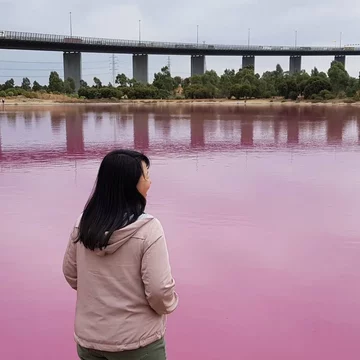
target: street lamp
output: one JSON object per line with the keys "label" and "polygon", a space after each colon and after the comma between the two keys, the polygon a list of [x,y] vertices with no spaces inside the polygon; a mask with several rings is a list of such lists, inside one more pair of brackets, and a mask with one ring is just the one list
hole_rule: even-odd
{"label": "street lamp", "polygon": [[199,25],[197,25],[197,46],[199,42]]}
{"label": "street lamp", "polygon": [[342,32],[340,32],[340,49],[342,46]]}
{"label": "street lamp", "polygon": [[295,30],[295,48],[297,48],[297,30]]}
{"label": "street lamp", "polygon": [[70,11],[69,15],[70,19],[70,35],[72,38],[72,14]]}
{"label": "street lamp", "polygon": [[139,42],[141,42],[141,20],[139,20]]}
{"label": "street lamp", "polygon": [[251,30],[249,27],[248,32],[248,46],[250,46],[250,38],[251,34]]}

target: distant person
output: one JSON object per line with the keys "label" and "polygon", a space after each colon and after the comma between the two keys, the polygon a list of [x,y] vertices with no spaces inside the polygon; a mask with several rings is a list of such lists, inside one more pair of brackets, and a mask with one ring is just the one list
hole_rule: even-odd
{"label": "distant person", "polygon": [[166,360],[166,352],[164,339],[166,320],[166,315],[174,311],[178,304],[178,296],[175,291],[175,283],[171,273],[166,242],[162,226],[158,220],[145,212],[147,194],[151,184],[149,173],[150,161],[144,154],[128,150],[115,150],[106,155],[100,166],[95,187],[80,217],[74,226],[63,261],[63,271],[66,279],[70,286],[77,291],[77,300],[75,320],[75,337],[79,357],[83,360],[141,360]]}

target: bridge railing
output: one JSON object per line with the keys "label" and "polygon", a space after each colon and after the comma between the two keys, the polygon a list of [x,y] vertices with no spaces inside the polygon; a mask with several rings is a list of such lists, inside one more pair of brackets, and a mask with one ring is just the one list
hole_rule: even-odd
{"label": "bridge railing", "polygon": [[5,31],[0,31],[0,39],[8,39],[20,41],[26,41],[52,43],[80,44],[89,45],[121,47],[156,48],[165,48],[178,50],[182,49],[207,50],[217,50],[222,51],[230,50],[273,51],[290,51],[296,53],[296,52],[313,51],[338,51],[360,50],[360,46],[332,47],[325,47],[277,46],[242,45],[230,45],[208,44],[203,43],[201,44],[187,43],[163,42],[127,40],[99,38],[56,35],[48,34]]}

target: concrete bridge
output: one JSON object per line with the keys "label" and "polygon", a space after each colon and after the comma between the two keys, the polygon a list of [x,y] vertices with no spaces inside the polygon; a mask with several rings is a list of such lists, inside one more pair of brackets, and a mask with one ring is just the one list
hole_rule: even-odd
{"label": "concrete bridge", "polygon": [[255,56],[290,56],[289,69],[291,74],[301,71],[301,64],[302,56],[334,56],[335,60],[345,64],[346,55],[360,55],[360,46],[331,47],[291,46],[225,45],[164,42],[142,41],[97,38],[31,33],[8,31],[0,31],[0,49],[34,50],[45,51],[60,51],[64,53],[64,78],[73,78],[78,89],[82,75],[81,68],[81,53],[108,53],[133,54],[133,78],[145,84],[148,80],[148,55],[187,55],[191,57],[191,75],[203,74],[205,70],[205,56],[242,56],[242,67],[251,66],[255,67]]}

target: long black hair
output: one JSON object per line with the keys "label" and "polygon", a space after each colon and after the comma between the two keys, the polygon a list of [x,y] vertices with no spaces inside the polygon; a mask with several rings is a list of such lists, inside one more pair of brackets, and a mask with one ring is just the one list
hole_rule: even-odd
{"label": "long black hair", "polygon": [[146,200],[137,189],[137,185],[141,176],[144,176],[142,164],[143,161],[149,169],[150,161],[146,156],[138,152],[129,150],[116,150],[107,154],[102,161],[99,169],[95,187],[86,205],[81,219],[79,224],[78,235],[76,242],[80,242],[87,248],[91,250],[102,249],[106,247],[113,232],[126,226],[136,221],[140,215],[144,213],[146,204]]}

